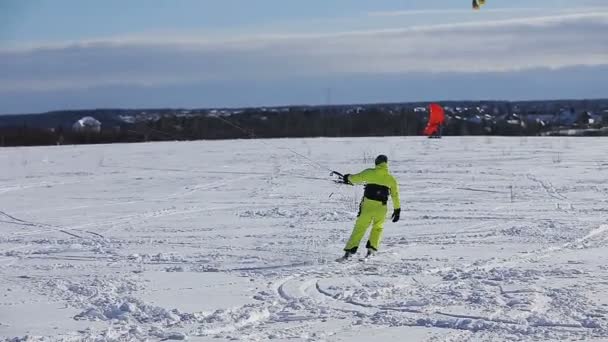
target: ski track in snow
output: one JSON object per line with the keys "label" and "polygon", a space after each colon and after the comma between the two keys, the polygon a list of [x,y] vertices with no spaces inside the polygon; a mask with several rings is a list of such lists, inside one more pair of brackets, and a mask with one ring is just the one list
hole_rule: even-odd
{"label": "ski track in snow", "polygon": [[[382,333],[382,340],[443,341],[487,341],[608,340],[608,210],[608,171],[600,167],[607,146],[603,139],[449,137],[431,141],[421,138],[288,139],[2,149],[6,162],[0,178],[0,289],[9,294],[0,301],[0,339],[59,341],[238,340],[366,341]],[[371,155],[388,153],[393,172],[400,181],[403,206],[402,221],[396,224],[386,221],[383,247],[376,257],[365,262],[334,263],[352,227],[363,189],[333,184],[322,166],[350,173],[369,166]],[[321,164],[312,166],[302,155]]]}

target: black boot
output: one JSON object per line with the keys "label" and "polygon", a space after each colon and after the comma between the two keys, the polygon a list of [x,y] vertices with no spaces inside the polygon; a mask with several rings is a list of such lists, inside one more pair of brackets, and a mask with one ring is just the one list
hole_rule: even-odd
{"label": "black boot", "polygon": [[336,261],[340,262],[344,262],[350,259],[352,255],[354,255],[355,254],[348,251],[346,251],[343,257],[337,259]]}
{"label": "black boot", "polygon": [[376,251],[372,248],[368,248],[367,251],[366,257],[364,258],[369,258],[374,256],[375,252]]}

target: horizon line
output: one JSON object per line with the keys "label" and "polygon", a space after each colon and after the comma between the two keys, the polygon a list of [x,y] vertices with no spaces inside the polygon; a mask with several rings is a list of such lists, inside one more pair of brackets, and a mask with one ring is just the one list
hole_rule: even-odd
{"label": "horizon line", "polygon": [[5,116],[29,116],[49,114],[64,112],[111,111],[109,110],[126,111],[166,110],[187,110],[191,111],[204,110],[234,110],[257,109],[276,109],[281,108],[304,107],[316,108],[329,107],[358,106],[402,105],[412,104],[449,103],[460,102],[481,103],[485,102],[506,103],[521,103],[544,102],[593,101],[608,101],[608,97],[604,98],[553,98],[539,99],[517,100],[492,99],[476,100],[427,100],[396,102],[392,101],[388,102],[349,103],[323,104],[300,104],[278,105],[243,106],[209,107],[142,107],[133,108],[125,107],[106,107],[73,109],[61,109],[29,113],[0,113],[0,117]]}

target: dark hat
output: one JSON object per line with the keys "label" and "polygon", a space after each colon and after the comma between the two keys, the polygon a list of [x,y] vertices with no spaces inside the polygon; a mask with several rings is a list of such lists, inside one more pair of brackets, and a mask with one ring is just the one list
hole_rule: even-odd
{"label": "dark hat", "polygon": [[380,165],[378,164],[387,163],[388,161],[388,159],[386,155],[378,155],[375,160],[375,165]]}

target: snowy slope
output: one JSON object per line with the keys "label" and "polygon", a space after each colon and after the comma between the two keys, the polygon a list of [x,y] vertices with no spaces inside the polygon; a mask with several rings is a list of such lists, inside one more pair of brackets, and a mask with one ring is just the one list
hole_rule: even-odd
{"label": "snowy slope", "polygon": [[[543,138],[449,137],[439,140],[401,138],[257,140],[20,148],[0,148],[0,294],[0,338],[31,341],[131,340],[252,341],[370,341],[499,341],[608,340],[608,140],[600,138]],[[389,154],[391,168],[400,182],[403,205],[402,222],[386,224],[384,243],[377,257],[367,262],[334,263],[353,225],[362,188],[336,185],[328,181],[329,168],[352,173],[370,165],[377,153]]]}

